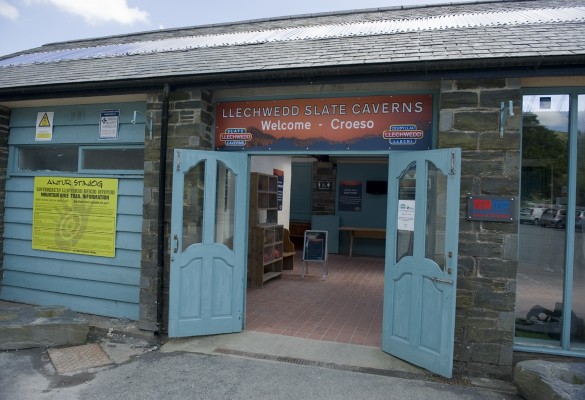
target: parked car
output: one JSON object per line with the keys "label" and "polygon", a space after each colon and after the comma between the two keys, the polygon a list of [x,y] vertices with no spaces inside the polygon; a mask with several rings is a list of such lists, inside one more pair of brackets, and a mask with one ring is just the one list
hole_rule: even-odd
{"label": "parked car", "polygon": [[585,232],[585,210],[576,210],[575,229],[576,230],[583,232]]}
{"label": "parked car", "polygon": [[520,223],[526,223],[530,224],[539,225],[542,214],[545,209],[543,208],[529,207],[525,207],[520,210]]}
{"label": "parked car", "polygon": [[546,208],[542,214],[540,220],[540,225],[543,227],[554,227],[558,229],[565,228],[566,224],[566,209]]}

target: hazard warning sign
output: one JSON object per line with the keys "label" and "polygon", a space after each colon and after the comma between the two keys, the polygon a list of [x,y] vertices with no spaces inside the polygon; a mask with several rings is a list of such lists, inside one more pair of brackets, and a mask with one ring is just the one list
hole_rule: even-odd
{"label": "hazard warning sign", "polygon": [[38,112],[37,115],[36,126],[35,141],[51,141],[53,132],[53,122],[54,112]]}

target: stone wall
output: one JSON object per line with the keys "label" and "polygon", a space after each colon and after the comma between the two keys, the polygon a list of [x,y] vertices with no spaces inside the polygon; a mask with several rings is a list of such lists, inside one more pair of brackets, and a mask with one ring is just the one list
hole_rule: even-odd
{"label": "stone wall", "polygon": [[[520,81],[513,79],[493,79],[489,80],[447,81],[442,82],[440,98],[440,121],[438,148],[458,147],[462,148],[461,195],[457,303],[455,341],[454,374],[510,380],[513,373],[513,342],[515,317],[514,311],[517,264],[517,223],[467,221],[467,195],[518,196],[519,188],[520,135],[521,119],[521,100]],[[510,99],[514,102],[514,117],[507,117],[504,135],[500,138],[500,107],[502,100],[507,106]]]}
{"label": "stone wall", "polygon": [[[5,205],[5,195],[6,179],[8,156],[8,141],[9,129],[10,109],[0,106],[0,204]],[[3,206],[0,209],[0,285],[2,284],[3,270],[3,248],[4,226],[4,216],[5,210]]]}
{"label": "stone wall", "polygon": [[168,314],[169,265],[170,260],[169,245],[172,193],[172,174],[173,152],[175,148],[212,150],[212,126],[213,112],[210,92],[198,90],[171,90],[169,105],[166,162],[165,209],[164,228],[165,232],[164,259],[163,312],[161,326],[157,326],[158,292],[158,255],[157,251],[158,235],[159,183],[162,108],[163,104],[163,92],[149,93],[147,100],[147,115],[154,115],[152,141],[147,128],[145,130],[145,156],[142,255],[140,301],[140,315],[139,328],[145,330],[163,332],[167,332]]}

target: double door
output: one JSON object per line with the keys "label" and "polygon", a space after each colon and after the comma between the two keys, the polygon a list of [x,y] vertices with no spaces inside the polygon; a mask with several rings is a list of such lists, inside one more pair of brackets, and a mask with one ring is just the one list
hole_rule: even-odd
{"label": "double door", "polygon": [[[452,372],[454,336],[459,208],[460,149],[443,149],[429,151],[394,153],[389,156],[388,200],[382,350],[433,372],[450,377]],[[169,337],[190,336],[238,332],[243,329],[245,302],[249,166],[247,154],[180,150],[175,150],[171,237],[172,238],[169,318]]]}

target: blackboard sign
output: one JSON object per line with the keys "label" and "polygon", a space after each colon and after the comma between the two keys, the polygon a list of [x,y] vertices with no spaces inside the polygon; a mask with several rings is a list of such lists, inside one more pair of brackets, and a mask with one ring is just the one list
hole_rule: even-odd
{"label": "blackboard sign", "polygon": [[326,261],[328,252],[327,249],[327,231],[306,230],[304,234],[303,257],[303,261]]}

